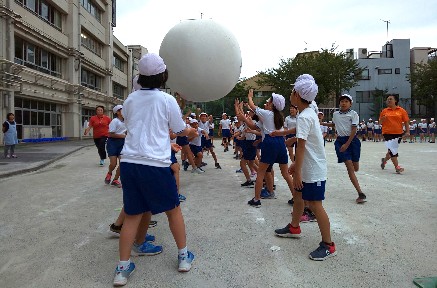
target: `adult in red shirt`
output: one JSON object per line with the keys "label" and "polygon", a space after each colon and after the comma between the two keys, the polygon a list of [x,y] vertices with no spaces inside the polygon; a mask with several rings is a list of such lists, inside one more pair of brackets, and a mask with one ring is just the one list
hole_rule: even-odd
{"label": "adult in red shirt", "polygon": [[385,157],[381,159],[381,168],[384,169],[387,161],[391,159],[395,167],[396,173],[400,174],[405,169],[399,166],[398,159],[398,148],[405,130],[405,136],[409,136],[409,120],[408,113],[402,108],[398,106],[399,98],[397,95],[387,95],[386,102],[387,108],[383,109],[380,114],[380,122],[382,125],[382,132],[385,143],[388,149]]}
{"label": "adult in red shirt", "polygon": [[89,123],[88,127],[84,130],[84,135],[87,135],[93,128],[93,136],[94,142],[98,150],[100,158],[100,166],[104,166],[104,161],[107,157],[106,148],[106,142],[109,135],[109,125],[111,120],[108,116],[104,115],[104,106],[96,106],[96,115],[91,117]]}

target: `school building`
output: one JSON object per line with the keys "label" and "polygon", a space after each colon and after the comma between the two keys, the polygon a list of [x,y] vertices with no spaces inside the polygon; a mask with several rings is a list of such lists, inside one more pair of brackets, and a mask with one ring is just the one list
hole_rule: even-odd
{"label": "school building", "polygon": [[[95,114],[95,107],[101,105],[105,107],[107,114],[111,115],[113,106],[122,103],[132,89],[132,77],[138,73],[137,64],[142,55],[147,53],[147,49],[139,45],[125,46],[113,34],[113,28],[116,24],[116,0],[0,0],[0,75],[0,118],[4,120],[9,112],[15,113],[19,139],[31,139],[60,137],[81,138],[83,131],[83,123]],[[0,134],[0,143],[4,140]]]}

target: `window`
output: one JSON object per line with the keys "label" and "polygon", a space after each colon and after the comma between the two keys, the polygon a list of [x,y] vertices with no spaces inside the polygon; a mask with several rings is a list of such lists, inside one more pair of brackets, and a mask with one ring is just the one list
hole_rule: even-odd
{"label": "window", "polygon": [[30,10],[40,18],[45,21],[59,30],[63,29],[62,28],[62,14],[53,6],[44,0],[16,0],[15,2],[26,8]]}
{"label": "window", "polygon": [[400,74],[400,68],[395,68],[395,74]]}
{"label": "window", "polygon": [[21,64],[38,71],[54,76],[61,78],[62,76],[62,58],[59,57],[39,47],[25,41],[21,38],[15,37],[15,63]]}
{"label": "window", "polygon": [[83,31],[82,30],[81,37],[81,45],[100,57],[101,57],[102,53],[102,44],[93,38],[89,36],[89,34]]}
{"label": "window", "polygon": [[378,75],[387,74],[392,74],[392,69],[378,69]]}
{"label": "window", "polygon": [[357,103],[373,103],[373,97],[371,91],[357,91],[356,93],[356,97]]}
{"label": "window", "polygon": [[359,80],[370,80],[369,71],[369,69],[365,69],[361,72],[363,73],[359,76]]}
{"label": "window", "polygon": [[126,90],[126,88],[121,85],[117,83],[113,82],[113,96],[118,98],[120,99],[124,99],[124,95]]}
{"label": "window", "polygon": [[102,77],[85,69],[82,69],[81,72],[81,85],[97,91],[101,91],[102,83]]}
{"label": "window", "polygon": [[100,22],[101,22],[101,15],[102,13],[98,6],[94,4],[91,0],[81,0],[81,4],[84,8],[86,10],[92,15]]}
{"label": "window", "polygon": [[119,70],[123,72],[125,72],[124,66],[125,68],[125,62],[119,57],[115,55],[113,57],[113,66],[114,66]]}

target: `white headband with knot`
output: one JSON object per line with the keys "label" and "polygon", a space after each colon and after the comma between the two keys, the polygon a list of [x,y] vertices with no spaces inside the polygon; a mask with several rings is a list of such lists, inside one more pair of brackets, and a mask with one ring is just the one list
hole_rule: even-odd
{"label": "white headband with knot", "polygon": [[285,99],[282,95],[274,93],[272,93],[272,102],[275,107],[278,111],[282,111],[284,109],[285,105]]}
{"label": "white headband with knot", "polygon": [[315,100],[314,99],[316,98],[318,91],[318,87],[314,79],[311,75],[307,74],[304,74],[299,76],[294,84],[294,89],[300,96],[303,99],[310,102]]}

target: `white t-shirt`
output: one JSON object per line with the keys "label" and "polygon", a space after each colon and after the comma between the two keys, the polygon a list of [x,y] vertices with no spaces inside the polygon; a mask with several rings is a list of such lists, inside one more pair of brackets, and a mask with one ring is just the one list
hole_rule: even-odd
{"label": "white t-shirt", "polygon": [[169,167],[171,164],[171,150],[169,132],[169,128],[177,134],[185,130],[186,124],[182,119],[180,108],[174,97],[157,89],[149,90],[140,89],[130,94],[123,104],[123,112],[124,120],[128,133],[125,139],[125,143],[122,151],[121,162],[125,162],[152,166],[157,167]]}
{"label": "white t-shirt", "polygon": [[297,118],[297,131],[296,138],[306,140],[303,164],[302,167],[302,181],[306,183],[314,183],[320,181],[325,181],[327,178],[327,165],[323,139],[320,128],[319,119],[313,109],[308,107],[299,114]]}
{"label": "white t-shirt", "polygon": [[189,143],[189,144],[197,146],[201,146],[202,145],[201,143],[202,131],[206,131],[208,130],[204,130],[199,127],[198,127],[197,131],[199,135],[199,136],[196,137],[192,139]]}
{"label": "white t-shirt", "polygon": [[201,128],[201,129],[206,131],[209,132],[209,123],[207,120],[204,124],[202,121],[199,121],[199,128]]}
{"label": "white t-shirt", "polygon": [[336,131],[337,131],[337,135],[341,137],[350,136],[351,134],[351,130],[352,126],[356,126],[359,125],[359,117],[357,113],[353,110],[349,109],[349,110],[345,112],[337,111],[334,112],[332,121],[335,125]]}
{"label": "white t-shirt", "polygon": [[122,121],[118,118],[115,118],[110,122],[109,127],[109,131],[110,133],[121,134],[125,134],[126,130],[127,130],[124,122]]}
{"label": "white t-shirt", "polygon": [[421,129],[426,130],[428,127],[427,123],[421,123],[423,122],[419,123],[418,122],[418,127]]}
{"label": "white t-shirt", "polygon": [[209,122],[208,120],[209,125],[209,129],[212,130],[214,129],[214,122]]}
{"label": "white t-shirt", "polygon": [[369,129],[373,129],[374,125],[374,122],[368,122],[367,125],[368,130]]}
{"label": "white t-shirt", "polygon": [[274,122],[274,112],[269,110],[265,110],[258,107],[257,107],[255,111],[256,115],[258,115],[259,118],[261,123],[262,123],[262,127],[258,126],[263,132],[263,138],[264,140],[264,135],[267,135],[276,130]]}
{"label": "white t-shirt", "polygon": [[293,117],[289,115],[289,116],[286,117],[284,121],[284,129],[285,127],[288,131],[289,130],[296,127],[296,119],[298,118],[294,117]]}
{"label": "white t-shirt", "polygon": [[329,127],[325,126],[320,125],[320,127],[322,135],[323,137],[323,133],[328,133],[328,128]]}
{"label": "white t-shirt", "polygon": [[220,119],[220,124],[223,130],[224,129],[230,129],[231,124],[231,120],[229,119],[222,119],[221,121]]}

